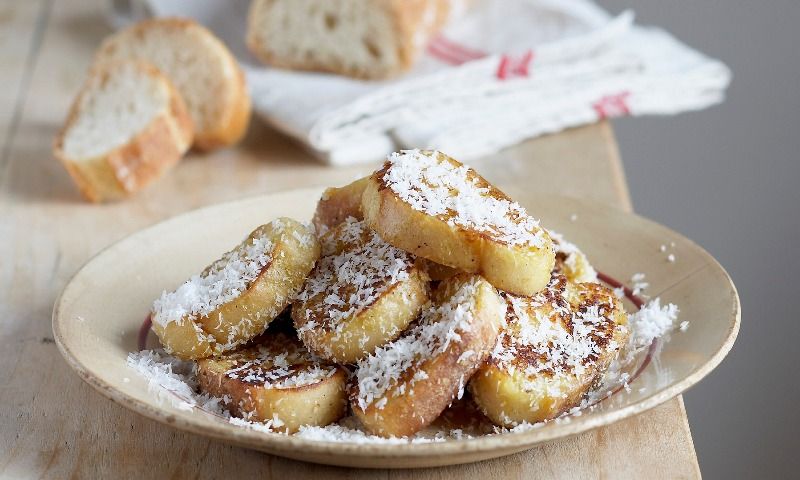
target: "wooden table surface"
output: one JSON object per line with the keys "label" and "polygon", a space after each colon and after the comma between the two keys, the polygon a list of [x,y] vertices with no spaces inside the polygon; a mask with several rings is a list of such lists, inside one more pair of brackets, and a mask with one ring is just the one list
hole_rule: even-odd
{"label": "wooden table surface", "polygon": [[[94,48],[109,31],[104,20],[105,1],[0,0],[0,231],[0,457],[0,476],[6,478],[213,477],[320,478],[598,478],[696,478],[700,475],[682,399],[678,397],[646,413],[600,429],[496,460],[439,469],[376,471],[333,468],[288,460],[187,434],[139,416],[103,398],[77,377],[61,358],[52,340],[51,309],[57,295],[77,268],[105,246],[145,226],[196,207],[255,194],[302,186],[342,184],[372,169],[373,165],[332,170],[315,162],[302,149],[255,120],[242,145],[208,155],[190,154],[170,175],[129,201],[108,205],[91,205],[82,200],[64,170],[50,154],[51,142],[84,75]],[[473,164],[493,182],[568,194],[631,209],[626,183],[610,126],[604,123],[530,141]]]}

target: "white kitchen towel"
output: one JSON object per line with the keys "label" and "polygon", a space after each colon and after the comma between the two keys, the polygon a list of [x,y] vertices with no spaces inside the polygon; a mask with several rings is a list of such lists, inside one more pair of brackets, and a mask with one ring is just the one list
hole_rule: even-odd
{"label": "white kitchen towel", "polygon": [[619,115],[669,114],[704,108],[722,101],[731,73],[724,64],[697,52],[660,29],[635,25],[631,11],[614,17],[589,0],[476,0],[471,8],[451,22],[430,44],[412,71],[399,78],[376,83],[327,74],[281,70],[260,65],[244,47],[245,21],[249,0],[145,0],[152,16],[179,15],[194,17],[214,30],[231,48],[244,66],[256,113],[277,128],[303,142],[324,161],[338,166],[373,161],[398,148],[438,148],[462,160],[488,154],[528,138]]}

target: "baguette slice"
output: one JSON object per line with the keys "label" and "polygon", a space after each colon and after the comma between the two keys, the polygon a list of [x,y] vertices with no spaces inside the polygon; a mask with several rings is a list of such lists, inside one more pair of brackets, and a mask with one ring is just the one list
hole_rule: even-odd
{"label": "baguette slice", "polygon": [[268,64],[291,69],[324,71],[364,79],[383,79],[408,70],[417,58],[431,36],[440,29],[448,15],[451,2],[446,0],[288,0],[253,0],[248,18],[247,45],[259,59]]}
{"label": "baguette slice", "polygon": [[282,333],[266,332],[255,345],[220,356],[199,360],[197,373],[200,390],[213,396],[225,399],[224,404],[233,415],[250,421],[269,423],[273,430],[294,433],[304,426],[324,426],[334,422],[343,416],[347,407],[346,384],[347,375],[344,368],[315,359],[297,339]]}
{"label": "baguette slice", "polygon": [[329,230],[340,224],[351,217],[357,220],[362,220],[363,216],[361,212],[361,199],[364,191],[369,181],[369,177],[364,177],[342,187],[331,187],[326,189],[318,202],[313,219],[313,223],[318,235],[323,235]]}
{"label": "baguette slice", "polygon": [[108,63],[128,59],[134,59],[151,63],[170,78],[185,100],[195,128],[195,146],[206,150],[239,142],[246,131],[249,122],[251,103],[242,70],[225,45],[207,29],[191,20],[178,18],[158,18],[138,23],[107,38],[100,47],[95,58],[95,65],[100,67]]}
{"label": "baguette slice", "polygon": [[388,243],[436,263],[466,272],[481,274],[498,289],[522,295],[533,295],[546,286],[555,263],[553,244],[546,230],[519,205],[468,167],[440,152],[432,151],[408,150],[390,155],[383,167],[372,175],[362,197],[362,210],[366,223]]}
{"label": "baguette slice", "polygon": [[299,335],[307,347],[320,357],[342,363],[351,363],[371,353],[378,347],[396,338],[418,315],[428,300],[428,277],[416,264],[413,256],[386,243],[362,223],[351,217],[322,237],[323,255],[310,275],[292,307],[292,316]]}
{"label": "baguette slice", "polygon": [[578,405],[587,393],[600,379],[628,338],[627,317],[620,301],[611,290],[597,283],[572,283],[565,276],[556,274],[546,290],[533,297],[522,297],[504,293],[506,304],[507,325],[489,359],[472,379],[469,386],[474,400],[485,414],[498,426],[512,427],[522,422],[536,423],[554,418]]}
{"label": "baguette slice", "polygon": [[388,437],[406,437],[414,434],[434,421],[456,398],[460,398],[465,386],[473,374],[487,358],[497,340],[505,309],[504,302],[495,289],[478,275],[461,274],[443,282],[435,292],[432,306],[424,312],[418,323],[398,339],[380,348],[372,355],[358,362],[354,386],[351,392],[351,408],[366,430],[373,434]]}
{"label": "baguette slice", "polygon": [[269,323],[283,311],[302,287],[320,254],[319,241],[310,228],[288,218],[280,218],[253,231],[241,244],[205,269],[200,275],[195,275],[173,292],[165,292],[154,302],[152,314],[153,328],[167,352],[183,359],[197,359],[220,354],[234,349],[264,332]]}
{"label": "baguette slice", "polygon": [[153,67],[143,63],[128,61],[109,65],[91,74],[73,104],[66,122],[54,144],[54,155],[63,163],[83,194],[90,200],[96,202],[120,199],[141,189],[158,178],[178,161],[191,144],[193,132],[192,123],[182,99],[169,80]]}
{"label": "baguette slice", "polygon": [[559,233],[549,230],[554,246],[556,254],[554,272],[564,275],[569,282],[576,283],[597,282],[597,272],[589,261],[587,256],[574,244],[568,241]]}

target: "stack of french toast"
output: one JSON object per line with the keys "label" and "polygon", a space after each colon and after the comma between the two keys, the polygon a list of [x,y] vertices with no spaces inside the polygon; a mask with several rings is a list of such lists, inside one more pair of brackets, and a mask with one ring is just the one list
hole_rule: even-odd
{"label": "stack of french toast", "polygon": [[241,244],[172,292],[165,292],[153,304],[152,326],[167,353],[195,362],[201,392],[220,398],[232,415],[254,422],[268,423],[273,430],[292,433],[306,426],[325,426],[352,414],[366,433],[386,437],[410,437],[429,425],[465,393],[492,423],[504,427],[550,420],[577,406],[597,382],[625,344],[628,335],[627,316],[615,292],[597,282],[596,273],[580,250],[556,233],[547,231],[528,212],[472,169],[438,151],[407,150],[392,154],[378,171],[345,187],[328,189],[321,196],[311,226],[285,217],[257,228]]}

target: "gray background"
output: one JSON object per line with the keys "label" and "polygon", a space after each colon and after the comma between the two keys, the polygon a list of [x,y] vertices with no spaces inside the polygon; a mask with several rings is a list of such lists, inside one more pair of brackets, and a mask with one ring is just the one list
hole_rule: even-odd
{"label": "gray background", "polygon": [[800,317],[797,306],[800,300],[798,246],[800,242],[800,55],[800,0],[627,0],[597,0],[614,13],[630,7],[637,12],[637,22],[662,26],[690,45],[729,64],[734,77],[725,104],[700,112],[668,117],[654,117],[618,120],[615,127],[636,210],[689,236],[710,251],[726,268],[737,285],[743,306],[742,325],[736,345],[721,366],[684,396],[701,468],[706,478],[797,478],[800,465],[799,443],[800,413],[797,362],[800,351]]}

